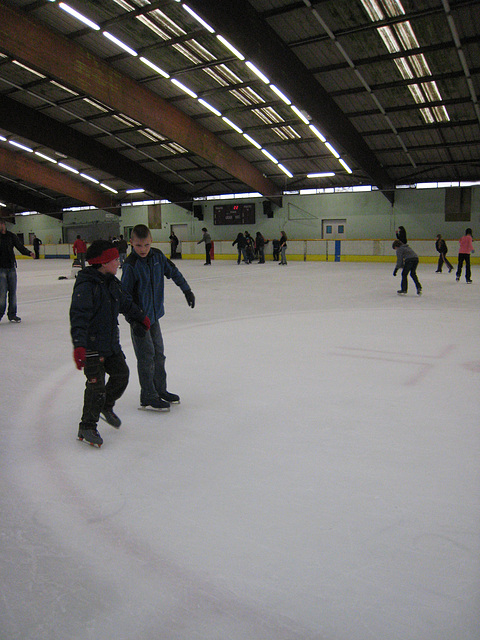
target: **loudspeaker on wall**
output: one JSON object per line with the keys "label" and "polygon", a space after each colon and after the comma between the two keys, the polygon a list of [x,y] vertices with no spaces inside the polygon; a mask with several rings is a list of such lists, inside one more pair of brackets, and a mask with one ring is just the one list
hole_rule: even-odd
{"label": "loudspeaker on wall", "polygon": [[194,217],[201,221],[203,221],[204,217],[203,215],[202,206],[200,205],[194,205],[193,208],[193,213]]}
{"label": "loudspeaker on wall", "polygon": [[263,201],[263,213],[269,218],[273,218],[273,214],[272,205],[271,201],[267,200],[268,201]]}

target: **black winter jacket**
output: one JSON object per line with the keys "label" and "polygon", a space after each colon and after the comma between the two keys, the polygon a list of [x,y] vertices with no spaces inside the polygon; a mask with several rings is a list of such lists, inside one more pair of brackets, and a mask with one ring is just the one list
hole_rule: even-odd
{"label": "black winter jacket", "polygon": [[0,233],[0,268],[11,268],[16,267],[16,261],[14,251],[14,246],[21,254],[30,256],[31,251],[22,244],[17,235],[7,230],[5,234]]}
{"label": "black winter jacket", "polygon": [[102,357],[120,353],[121,349],[119,338],[118,313],[124,314],[128,322],[138,321],[142,322],[146,315],[133,301],[130,295],[125,291],[117,278],[109,274],[103,275],[96,268],[89,266],[78,273],[74,287],[70,311],[71,334],[74,347],[83,347],[90,351],[98,352]]}

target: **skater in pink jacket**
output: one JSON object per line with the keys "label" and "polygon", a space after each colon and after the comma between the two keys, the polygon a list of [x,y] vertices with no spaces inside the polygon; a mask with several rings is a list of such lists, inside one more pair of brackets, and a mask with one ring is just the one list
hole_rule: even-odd
{"label": "skater in pink jacket", "polygon": [[459,239],[459,244],[458,265],[456,275],[456,281],[459,281],[462,272],[463,262],[465,262],[466,268],[465,274],[467,283],[471,283],[470,254],[474,252],[473,245],[472,232],[472,228],[467,228],[463,237]]}

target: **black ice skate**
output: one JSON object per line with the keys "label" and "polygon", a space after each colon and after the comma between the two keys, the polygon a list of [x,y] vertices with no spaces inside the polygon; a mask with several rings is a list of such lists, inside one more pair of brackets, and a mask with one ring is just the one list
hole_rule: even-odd
{"label": "black ice skate", "polygon": [[399,295],[406,295],[407,293],[407,291],[403,290],[398,290],[397,293]]}
{"label": "black ice skate", "polygon": [[93,446],[100,448],[103,443],[103,440],[95,427],[84,427],[80,424],[77,439],[83,441]]}
{"label": "black ice skate", "polygon": [[117,429],[121,426],[121,421],[119,417],[114,413],[112,409],[103,409],[100,414],[100,417],[113,427]]}
{"label": "black ice skate", "polygon": [[141,404],[138,410],[149,410],[153,411],[166,412],[170,411],[170,402],[161,399],[151,401],[147,404]]}
{"label": "black ice skate", "polygon": [[176,394],[171,393],[167,391],[160,393],[160,398],[165,401],[171,404],[180,404],[180,397]]}

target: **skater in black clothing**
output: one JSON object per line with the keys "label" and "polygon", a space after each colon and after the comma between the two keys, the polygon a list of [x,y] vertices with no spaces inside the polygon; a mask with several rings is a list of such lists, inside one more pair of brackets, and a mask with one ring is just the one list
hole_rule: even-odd
{"label": "skater in black clothing", "polygon": [[176,258],[177,258],[177,249],[179,244],[179,240],[174,231],[172,231],[169,237],[170,243],[170,259],[172,260]]}
{"label": "skater in black clothing", "polygon": [[[84,369],[86,379],[83,410],[78,432],[78,439],[100,447],[103,441],[97,430],[97,424],[100,416],[113,427],[120,428],[121,422],[113,410],[114,405],[126,389],[129,377],[129,371],[119,340],[118,314],[123,313],[136,332],[144,334],[150,329],[150,320],[122,287],[115,275],[119,266],[119,253],[112,243],[104,240],[97,240],[87,249],[86,256],[89,266],[79,272],[74,286],[70,311],[71,334],[74,348],[74,359],[78,370]],[[110,377],[105,384],[106,373]]]}
{"label": "skater in black clothing", "polygon": [[232,243],[232,247],[233,246],[237,245],[237,249],[238,253],[237,262],[238,266],[240,264],[243,256],[243,261],[244,259],[245,264],[250,264],[246,252],[247,242],[242,232],[239,232],[236,238]]}
{"label": "skater in black clothing", "polygon": [[393,274],[396,277],[398,269],[402,268],[402,274],[401,289],[396,292],[400,295],[406,295],[408,288],[408,283],[407,278],[409,274],[416,286],[418,296],[422,294],[422,287],[416,274],[416,270],[419,262],[418,256],[408,245],[404,244],[399,240],[395,240],[392,245],[392,248],[396,251],[397,261]]}
{"label": "skater in black clothing", "polygon": [[273,255],[273,261],[278,261],[280,258],[280,241],[277,239],[273,239],[272,241]]}
{"label": "skater in black clothing", "polygon": [[41,245],[43,244],[41,240],[35,235],[34,234],[33,244],[35,259],[39,259],[40,244]]}
{"label": "skater in black clothing", "polygon": [[256,232],[255,245],[258,254],[259,264],[265,264],[265,245],[269,242],[263,236],[260,232]]}
{"label": "skater in black clothing", "polygon": [[0,218],[0,319],[1,321],[7,307],[7,293],[8,295],[8,308],[7,315],[10,322],[21,323],[21,318],[17,316],[17,284],[16,261],[14,252],[14,248],[24,255],[34,258],[34,253],[29,251],[20,241],[17,235],[12,232],[7,230],[5,219]]}
{"label": "skater in black clothing", "polygon": [[203,235],[201,240],[196,243],[198,244],[205,243],[206,263],[205,261],[204,266],[211,265],[211,258],[212,240],[210,235],[208,232],[207,228],[202,228]]}
{"label": "skater in black clothing", "polygon": [[396,238],[406,245],[407,243],[407,236],[405,228],[403,226],[399,226],[396,232]]}
{"label": "skater in black clothing", "polygon": [[448,253],[448,248],[445,241],[439,233],[435,243],[435,248],[439,254],[439,258],[436,273],[441,273],[443,264],[444,263],[446,264],[449,270],[449,274],[453,269],[453,267],[446,257],[447,251]]}
{"label": "skater in black clothing", "polygon": [[279,241],[280,249],[280,265],[287,265],[286,255],[287,243],[287,236],[285,232],[286,231],[281,231],[281,236]]}

